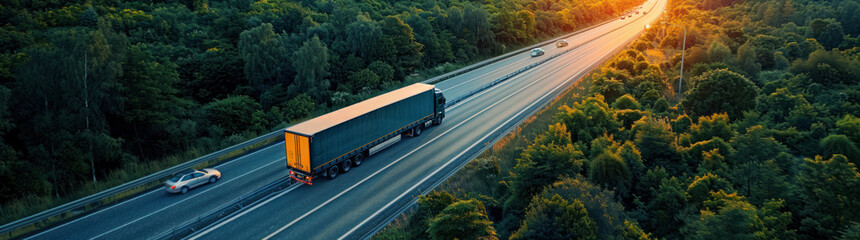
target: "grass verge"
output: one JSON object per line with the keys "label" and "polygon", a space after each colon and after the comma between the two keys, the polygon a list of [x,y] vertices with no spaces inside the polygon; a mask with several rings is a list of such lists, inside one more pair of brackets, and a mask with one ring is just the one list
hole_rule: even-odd
{"label": "grass verge", "polygon": [[[564,105],[570,105],[586,96],[591,85],[593,72],[579,80],[557,97],[550,103],[528,118],[488,149],[483,152],[475,159],[459,170],[444,182],[434,189],[438,191],[445,191],[457,195],[461,195],[465,193],[476,193],[484,195],[497,197],[495,186],[477,172],[482,170],[487,163],[486,159],[498,159],[499,166],[503,175],[507,175],[514,165],[522,150],[530,144],[529,139],[534,139],[536,135],[546,130],[553,121],[553,116],[558,112],[558,108]],[[377,240],[388,239],[404,239],[410,237],[409,232],[408,220],[411,213],[411,209],[395,219],[371,238]]]}

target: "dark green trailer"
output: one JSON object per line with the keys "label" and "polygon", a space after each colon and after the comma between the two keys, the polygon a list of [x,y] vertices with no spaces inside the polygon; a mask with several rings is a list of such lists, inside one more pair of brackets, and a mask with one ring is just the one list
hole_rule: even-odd
{"label": "dark green trailer", "polygon": [[286,162],[290,177],[306,184],[312,184],[313,177],[326,176],[333,179],[340,173],[348,172],[353,166],[360,166],[366,157],[399,141],[402,135],[419,136],[425,127],[440,124],[445,114],[445,99],[441,91],[432,85],[417,83],[352,105],[301,123],[285,129]]}

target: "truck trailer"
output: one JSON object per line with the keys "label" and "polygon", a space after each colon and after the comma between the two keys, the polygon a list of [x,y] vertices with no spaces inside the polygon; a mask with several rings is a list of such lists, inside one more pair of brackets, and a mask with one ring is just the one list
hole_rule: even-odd
{"label": "truck trailer", "polygon": [[346,173],[353,167],[361,165],[365,158],[397,142],[404,136],[418,137],[426,126],[441,124],[445,114],[445,98],[441,91],[432,85],[417,83],[369,99],[284,129],[287,168],[292,179],[311,185],[315,177],[324,176],[334,180],[340,173]]}

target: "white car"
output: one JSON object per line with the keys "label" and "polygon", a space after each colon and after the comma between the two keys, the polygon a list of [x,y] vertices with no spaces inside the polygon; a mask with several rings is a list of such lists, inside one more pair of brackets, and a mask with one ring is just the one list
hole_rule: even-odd
{"label": "white car", "polygon": [[172,178],[165,183],[165,190],[170,193],[180,193],[185,194],[191,189],[209,183],[214,183],[221,177],[221,173],[217,170],[209,168],[206,168],[201,170],[187,169],[174,174]]}

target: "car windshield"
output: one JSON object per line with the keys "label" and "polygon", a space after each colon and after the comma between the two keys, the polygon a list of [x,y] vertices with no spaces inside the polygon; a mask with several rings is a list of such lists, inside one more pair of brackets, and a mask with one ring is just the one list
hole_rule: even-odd
{"label": "car windshield", "polygon": [[208,174],[209,172],[204,169],[202,169],[198,171]]}

